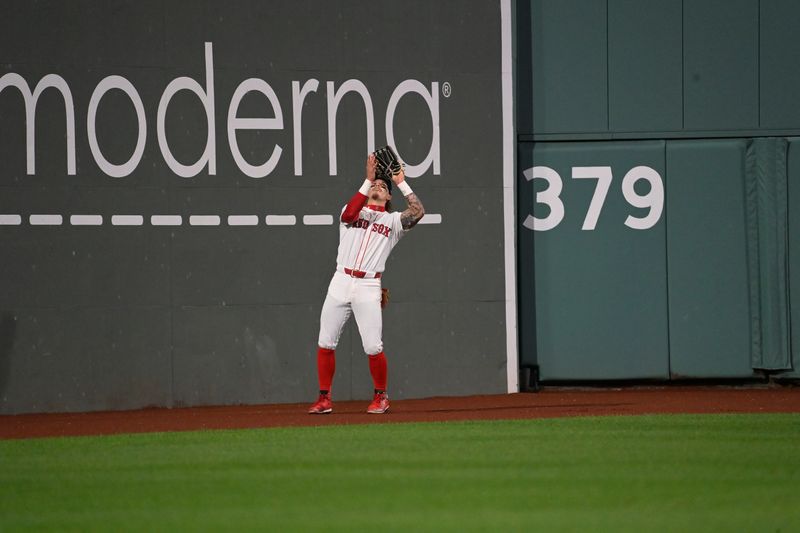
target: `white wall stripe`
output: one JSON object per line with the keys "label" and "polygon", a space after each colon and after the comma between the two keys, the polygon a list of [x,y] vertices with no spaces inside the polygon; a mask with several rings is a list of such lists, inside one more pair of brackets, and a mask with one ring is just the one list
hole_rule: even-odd
{"label": "white wall stripe", "polygon": [[52,214],[32,214],[29,218],[29,223],[32,225],[60,225],[63,223],[63,219],[62,215]]}
{"label": "white wall stripe", "polygon": [[143,215],[113,215],[111,221],[113,226],[139,226],[143,225]]}
{"label": "white wall stripe", "polygon": [[516,197],[515,193],[516,177],[514,119],[513,105],[514,101],[513,87],[512,24],[511,0],[500,0],[501,42],[502,127],[504,222],[505,285],[507,374],[507,392],[512,393],[519,392],[519,358],[518,335],[516,250]]}
{"label": "white wall stripe", "polygon": [[267,215],[265,219],[267,225],[296,225],[296,217],[293,215]]}
{"label": "white wall stripe", "polygon": [[220,216],[216,215],[191,215],[189,219],[189,224],[193,226],[220,226]]}
{"label": "white wall stripe", "polygon": [[258,215],[231,215],[227,217],[227,222],[229,226],[257,226],[259,223],[259,219]]}
{"label": "white wall stripe", "polygon": [[103,219],[102,215],[70,215],[70,224],[76,226],[98,226],[103,224]]}
{"label": "white wall stripe", "polygon": [[417,224],[441,224],[442,220],[442,214],[434,214],[426,213],[423,217]]}
{"label": "white wall stripe", "polygon": [[150,219],[151,225],[156,226],[178,226],[182,225],[182,216],[178,215],[152,215]]}
{"label": "white wall stripe", "polygon": [[308,225],[333,225],[333,215],[303,215],[303,224]]}
{"label": "white wall stripe", "polygon": [[20,215],[12,214],[0,214],[0,225],[21,225],[22,219]]}

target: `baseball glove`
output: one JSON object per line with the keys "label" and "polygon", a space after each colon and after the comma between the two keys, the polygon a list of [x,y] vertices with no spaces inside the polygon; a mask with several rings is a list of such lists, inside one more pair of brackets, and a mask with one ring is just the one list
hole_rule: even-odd
{"label": "baseball glove", "polygon": [[390,297],[389,289],[387,288],[382,288],[381,291],[381,309],[383,309],[388,305]]}
{"label": "baseball glove", "polygon": [[397,155],[391,146],[386,146],[379,149],[374,152],[376,159],[377,169],[379,173],[383,173],[389,176],[396,174],[401,170],[402,166]]}

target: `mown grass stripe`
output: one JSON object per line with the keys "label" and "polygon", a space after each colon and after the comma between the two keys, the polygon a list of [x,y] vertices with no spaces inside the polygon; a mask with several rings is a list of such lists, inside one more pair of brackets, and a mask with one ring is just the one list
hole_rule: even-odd
{"label": "mown grass stripe", "polygon": [[0,442],[0,518],[7,529],[192,529],[357,530],[523,530],[644,531],[663,530],[786,531],[800,528],[800,459],[796,448],[800,438],[800,415],[676,415],[282,428],[37,439]]}

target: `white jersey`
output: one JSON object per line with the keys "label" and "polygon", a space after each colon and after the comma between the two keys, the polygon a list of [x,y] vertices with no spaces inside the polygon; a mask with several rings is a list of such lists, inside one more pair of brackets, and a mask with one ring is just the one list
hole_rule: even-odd
{"label": "white jersey", "polygon": [[372,273],[379,273],[384,271],[387,258],[392,249],[405,233],[402,225],[400,212],[387,212],[378,206],[365,205],[360,211],[358,220],[348,225],[340,220],[340,239],[337,258],[337,267]]}

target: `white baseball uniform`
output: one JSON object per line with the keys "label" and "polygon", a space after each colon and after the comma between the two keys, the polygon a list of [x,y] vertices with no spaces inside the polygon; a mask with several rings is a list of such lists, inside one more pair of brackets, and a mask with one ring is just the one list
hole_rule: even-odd
{"label": "white baseball uniform", "polygon": [[382,338],[381,277],[387,259],[392,249],[407,231],[403,229],[399,212],[386,212],[382,206],[363,205],[356,220],[350,223],[340,220],[340,240],[337,257],[337,269],[330,283],[321,314],[318,345],[322,348],[336,349],[344,325],[352,313],[356,319],[365,352],[370,356],[383,352]]}

